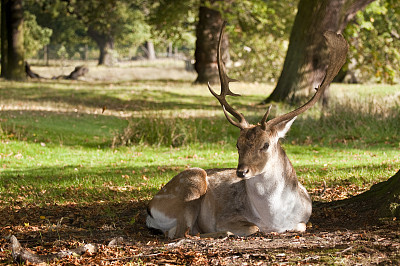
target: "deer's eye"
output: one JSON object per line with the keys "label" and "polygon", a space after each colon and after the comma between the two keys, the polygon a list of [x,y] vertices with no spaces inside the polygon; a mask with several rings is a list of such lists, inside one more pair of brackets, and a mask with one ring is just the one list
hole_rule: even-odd
{"label": "deer's eye", "polygon": [[267,142],[263,145],[262,150],[267,150],[269,146],[269,143]]}

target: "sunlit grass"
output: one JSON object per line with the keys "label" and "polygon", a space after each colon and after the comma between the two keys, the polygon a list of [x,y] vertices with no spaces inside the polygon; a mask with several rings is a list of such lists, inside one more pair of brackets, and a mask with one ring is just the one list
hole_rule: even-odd
{"label": "sunlit grass", "polygon": [[[211,96],[206,85],[192,85],[190,80],[150,80],[98,81],[70,82],[49,81],[20,83],[1,81],[0,86],[0,201],[2,206],[9,206],[101,202],[117,202],[148,199],[175,174],[189,167],[213,168],[218,167],[236,167],[237,157],[235,142],[239,131],[225,120],[218,102]],[[399,86],[346,85],[336,84],[331,87],[332,100],[330,108],[322,113],[319,105],[297,119],[283,144],[296,170],[300,180],[310,189],[320,186],[325,181],[328,186],[355,184],[365,186],[384,180],[393,175],[400,165]],[[258,104],[272,90],[271,84],[232,84],[232,90],[244,95],[228,100],[253,123],[257,123],[267,108]],[[274,103],[272,117],[288,111],[296,107]],[[150,71],[155,71],[152,67],[145,66]]]}

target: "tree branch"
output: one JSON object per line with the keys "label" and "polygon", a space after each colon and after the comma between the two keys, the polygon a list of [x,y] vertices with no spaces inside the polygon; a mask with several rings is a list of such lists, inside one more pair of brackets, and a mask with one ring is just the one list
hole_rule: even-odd
{"label": "tree branch", "polygon": [[56,259],[60,259],[67,256],[74,255],[83,255],[85,252],[96,253],[98,249],[96,245],[90,243],[75,249],[68,250],[59,252],[55,254],[45,255],[38,255],[33,253],[22,247],[20,243],[16,237],[12,235],[9,240],[10,240],[12,248],[12,256],[15,262],[20,263],[30,262],[31,263],[36,263],[36,264],[45,262],[46,263],[52,260]]}

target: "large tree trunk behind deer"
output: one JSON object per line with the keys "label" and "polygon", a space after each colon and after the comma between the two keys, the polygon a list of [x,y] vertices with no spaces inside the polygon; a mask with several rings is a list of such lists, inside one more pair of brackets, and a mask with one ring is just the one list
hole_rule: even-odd
{"label": "large tree trunk behind deer", "polygon": [[298,12],[291,32],[288,49],[283,68],[276,87],[271,95],[264,102],[277,101],[283,101],[287,99],[291,101],[300,96],[308,96],[323,79],[327,62],[326,50],[323,37],[323,32],[330,31],[341,33],[348,23],[356,13],[374,0],[300,0],[298,7]]}
{"label": "large tree trunk behind deer", "polygon": [[[199,21],[196,30],[196,34],[195,69],[198,75],[195,83],[206,83],[208,82],[216,84],[219,82],[218,70],[216,61],[217,53],[217,46],[220,28],[223,23],[223,20],[219,11],[213,10],[202,5],[199,10]],[[229,54],[228,47],[229,41],[226,36],[223,41],[221,50],[223,54],[222,57],[226,63],[229,59]],[[210,2],[216,2],[215,0]]]}
{"label": "large tree trunk behind deer", "polygon": [[11,1],[2,1],[2,31],[5,30],[5,33],[2,32],[2,57],[4,57],[4,62],[2,62],[2,72],[5,67],[3,74],[6,79],[15,80],[24,80],[26,77],[25,71],[24,56],[23,22],[23,9],[22,0],[15,0]]}

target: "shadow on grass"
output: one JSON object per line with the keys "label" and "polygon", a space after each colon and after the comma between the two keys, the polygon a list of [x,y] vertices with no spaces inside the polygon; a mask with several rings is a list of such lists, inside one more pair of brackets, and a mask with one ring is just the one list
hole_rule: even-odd
{"label": "shadow on grass", "polygon": [[[376,174],[380,172],[385,173],[392,168],[394,172],[396,170],[392,167],[396,164],[394,163],[390,164],[388,163],[382,163],[378,164],[359,165],[344,167],[333,167],[329,166],[318,168],[314,164],[309,164],[297,165],[298,173],[301,172],[307,173],[307,169],[311,169],[314,175],[319,177],[319,179],[327,181],[327,185],[335,186],[336,185],[362,184],[369,184],[374,181],[378,182],[379,181],[376,177]],[[331,180],[322,178],[328,175],[333,172],[335,172],[335,176],[340,176],[344,179],[339,179]],[[362,176],[349,175],[349,173],[362,173]],[[365,173],[371,173],[372,176],[365,177]]]}
{"label": "shadow on grass", "polygon": [[127,125],[126,119],[110,116],[76,113],[66,113],[47,111],[25,111],[1,111],[0,116],[2,120],[0,125],[1,129],[9,138],[34,143],[41,143],[57,145],[78,146],[91,148],[106,147],[110,147],[115,133],[123,130]]}
{"label": "shadow on grass", "polygon": [[[71,112],[66,113],[51,111],[11,110],[13,111],[1,111],[0,116],[1,122],[0,126],[2,131],[11,138],[24,141],[57,145],[78,146],[93,148],[110,148],[114,138],[119,138],[123,139],[122,143],[129,143],[129,145],[140,145],[144,144],[162,146],[177,146],[208,143],[234,143],[238,135],[238,129],[229,124],[223,116],[184,117],[170,117],[161,113],[155,114],[145,112],[140,116],[126,119],[117,117],[97,114],[87,114]],[[399,138],[397,132],[395,121],[390,122],[371,119],[370,124],[374,124],[374,130],[368,130],[372,125],[360,124],[345,130],[331,126],[338,119],[333,117],[327,117],[322,125],[320,121],[308,118],[299,118],[294,125],[283,143],[287,142],[297,146],[308,146],[316,150],[326,147],[341,149],[349,149],[354,148],[371,150],[398,147]],[[258,117],[249,116],[249,121],[257,121]],[[303,150],[292,150],[296,154],[302,154]],[[329,129],[325,128],[324,124],[330,124]],[[389,137],[388,133],[394,135]],[[350,112],[349,116],[353,116]],[[366,116],[364,120],[368,120]]]}
{"label": "shadow on grass", "polygon": [[[114,88],[116,84],[106,84],[74,83],[46,83],[36,84],[22,88],[16,87],[11,85],[4,88],[0,88],[0,92],[3,100],[31,101],[41,103],[45,106],[50,102],[61,104],[66,104],[72,106],[83,106],[87,108],[96,108],[100,109],[105,105],[109,110],[124,111],[143,111],[187,109],[206,109],[206,110],[218,108],[219,106],[218,102],[211,96],[189,95],[186,93],[169,92],[164,90],[150,89],[152,90],[145,89],[142,82],[134,84],[141,89],[133,88]],[[242,103],[237,99],[232,101],[238,108],[245,109],[261,108],[256,106],[252,107],[250,103],[260,101],[257,97],[250,96],[245,99],[247,103]],[[166,80],[157,86],[170,86]],[[120,98],[112,95],[123,94],[124,96]],[[60,85],[66,87],[60,89]],[[205,90],[207,89],[205,84]]]}

